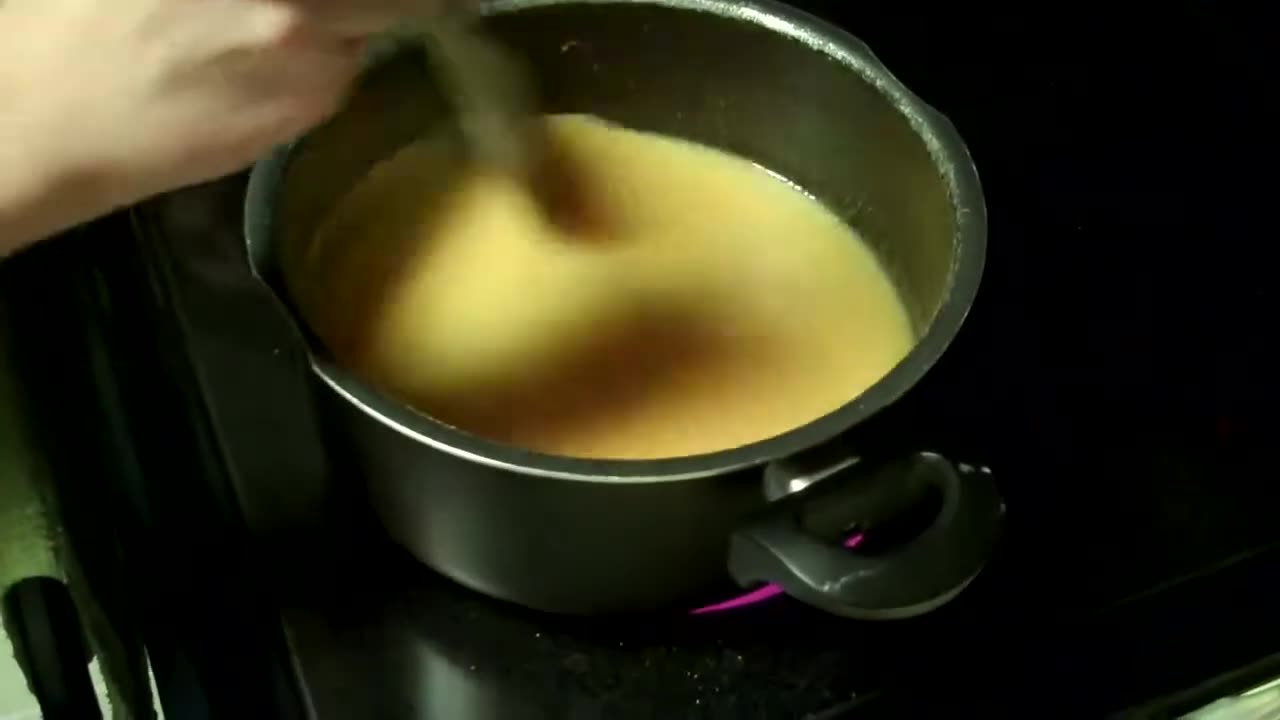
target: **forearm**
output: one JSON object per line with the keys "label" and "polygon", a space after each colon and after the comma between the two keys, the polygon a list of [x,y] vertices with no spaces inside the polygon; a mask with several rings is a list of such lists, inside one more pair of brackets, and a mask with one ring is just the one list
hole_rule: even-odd
{"label": "forearm", "polygon": [[16,112],[6,112],[0,119],[0,259],[32,243],[92,218],[111,209],[102,185],[88,172],[63,159],[56,146],[57,139],[52,128],[31,128]]}
{"label": "forearm", "polygon": [[84,150],[94,136],[85,136],[71,97],[57,88],[41,87],[48,77],[27,68],[19,40],[24,35],[19,28],[0,25],[0,38],[8,42],[0,51],[0,259],[32,243],[62,231],[112,209],[112,197],[119,195],[101,171],[91,168],[92,160]]}
{"label": "forearm", "polygon": [[60,221],[57,211],[58,199],[54,184],[38,178],[38,171],[34,174],[27,174],[33,168],[6,160],[0,170],[0,259],[29,244],[63,229],[64,223]]}

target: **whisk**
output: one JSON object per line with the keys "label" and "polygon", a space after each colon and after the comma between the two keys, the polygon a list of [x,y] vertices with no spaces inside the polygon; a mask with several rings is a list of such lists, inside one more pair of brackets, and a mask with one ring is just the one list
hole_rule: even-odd
{"label": "whisk", "polygon": [[483,30],[477,16],[468,3],[454,3],[450,12],[432,19],[421,33],[429,61],[456,114],[463,141],[471,162],[486,169],[504,173],[525,184],[547,218],[562,225],[581,217],[574,179],[563,158],[556,153],[538,116],[538,101],[528,69],[521,61]]}

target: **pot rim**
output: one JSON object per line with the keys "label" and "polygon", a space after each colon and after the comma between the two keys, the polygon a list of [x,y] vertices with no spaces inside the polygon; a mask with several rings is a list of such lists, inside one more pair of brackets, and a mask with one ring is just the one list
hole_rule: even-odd
{"label": "pot rim", "polygon": [[[585,482],[665,482],[709,477],[771,462],[825,443],[897,400],[931,369],[961,328],[978,290],[985,262],[987,226],[985,203],[977,171],[965,144],[951,122],[905,87],[861,41],[837,26],[774,0],[489,0],[480,4],[483,15],[502,14],[541,7],[572,5],[651,5],[696,12],[704,12],[751,23],[823,53],[873,85],[902,113],[927,147],[946,185],[955,213],[954,243],[956,250],[941,303],[924,334],[902,360],[870,388],[833,411],[787,433],[736,448],[691,456],[648,460],[600,460],[552,455],[517,448],[466,433],[386,396],[337,365],[330,354],[309,337],[304,337],[314,371],[335,393],[387,428],[439,451],[480,464],[525,475]],[[246,201],[246,239],[252,252],[255,237],[270,238],[275,220],[267,211],[275,207],[294,144],[278,149],[252,169]]]}

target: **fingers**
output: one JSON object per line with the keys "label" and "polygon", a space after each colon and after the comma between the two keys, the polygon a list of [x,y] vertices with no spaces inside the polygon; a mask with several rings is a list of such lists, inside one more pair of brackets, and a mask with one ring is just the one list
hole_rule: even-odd
{"label": "fingers", "polygon": [[470,0],[286,0],[296,4],[318,23],[331,32],[343,37],[361,37],[381,33],[405,23],[430,17],[451,5],[456,5]]}
{"label": "fingers", "polygon": [[[251,69],[238,76],[233,87],[227,91],[245,99],[236,103],[244,109],[222,123],[217,130],[225,136],[220,144],[231,147],[228,154],[239,162],[258,157],[270,147],[293,139],[323,122],[341,107],[359,69],[358,53],[352,52],[349,47],[335,40],[332,45],[309,44],[274,52],[271,63],[256,62]],[[223,101],[215,101],[213,106],[197,114],[205,117]],[[229,166],[221,170],[230,171],[237,168]]]}
{"label": "fingers", "polygon": [[358,42],[330,38],[325,41],[318,40],[292,48],[281,54],[275,67],[263,68],[261,81],[270,88],[263,95],[265,105],[277,104],[284,115],[291,117],[288,123],[298,125],[297,129],[302,130],[325,119],[340,107],[358,74],[361,64],[361,52]]}

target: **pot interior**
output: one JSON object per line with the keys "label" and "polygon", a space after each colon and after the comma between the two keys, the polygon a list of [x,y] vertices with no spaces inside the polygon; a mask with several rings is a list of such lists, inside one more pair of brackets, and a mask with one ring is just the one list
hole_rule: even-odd
{"label": "pot interior", "polygon": [[[385,396],[343,370],[302,322],[319,376],[370,416],[422,443],[505,466],[574,479],[685,479],[759,464],[822,444],[896,400],[927,372],[959,329],[978,286],[985,252],[985,211],[977,178],[961,141],[938,115],[903,88],[856,39],[771,0],[492,0],[484,5],[489,29],[528,61],[547,113],[588,113],[627,127],[686,139],[744,156],[805,189],[861,234],[877,255],[903,299],[915,332],[916,346],[889,374],[838,410],[783,435],[738,448],[698,456],[653,460],[589,460],[527,452],[458,431]],[[376,164],[423,136],[445,129],[453,120],[418,44],[389,36],[376,43],[360,85],[342,112],[298,143],[259,164],[248,194],[247,226],[251,264],[288,307],[289,269],[299,267],[317,228],[345,194]]]}
{"label": "pot interior", "polygon": [[[884,72],[851,38],[822,38],[806,28],[745,3],[695,1],[680,3],[590,2],[501,2],[487,20],[493,32],[529,62],[547,112],[590,113],[628,127],[679,137],[737,153],[783,176],[815,196],[860,233],[879,256],[907,306],[917,337],[924,333],[946,298],[956,257],[955,209],[947,177],[902,98],[883,88]],[[278,269],[287,274],[294,258],[300,257],[325,214],[372,166],[450,118],[421,53],[391,39],[374,49],[372,66],[346,109],[296,147],[285,170],[276,239],[281,242]]]}

